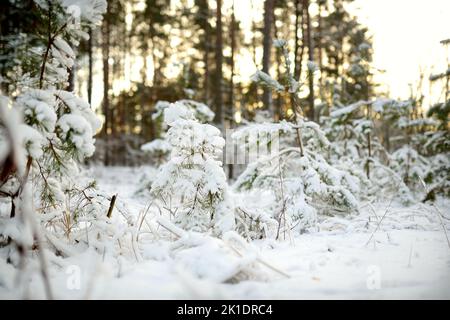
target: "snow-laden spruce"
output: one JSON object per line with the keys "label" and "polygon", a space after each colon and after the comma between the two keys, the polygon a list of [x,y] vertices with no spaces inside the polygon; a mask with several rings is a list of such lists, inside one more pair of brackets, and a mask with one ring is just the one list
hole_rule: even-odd
{"label": "snow-laden spruce", "polygon": [[[95,183],[82,176],[78,165],[84,158],[92,155],[95,149],[93,136],[100,129],[101,123],[88,103],[73,93],[66,90],[69,77],[68,70],[74,66],[76,48],[82,38],[87,39],[87,28],[94,28],[102,20],[102,15],[106,10],[106,0],[87,1],[81,0],[36,0],[36,9],[41,12],[39,23],[43,26],[42,32],[33,36],[34,49],[26,52],[23,61],[18,59],[14,62],[27,64],[28,55],[33,55],[34,63],[27,66],[29,72],[21,75],[22,81],[16,82],[6,78],[11,90],[9,99],[2,97],[2,110],[7,103],[13,109],[9,112],[2,112],[0,120],[0,142],[2,173],[2,180],[0,184],[0,241],[3,245],[22,246],[25,250],[34,244],[23,240],[28,234],[38,242],[37,246],[52,248],[58,255],[69,256],[71,251],[64,242],[83,246],[88,244],[104,253],[114,247],[117,243],[102,241],[120,236],[106,216],[109,203],[94,190]],[[19,254],[14,250],[10,250],[10,261],[18,266],[26,251]],[[37,219],[36,225],[26,218],[27,214]],[[23,193],[32,188],[32,197],[25,197]],[[17,232],[10,232],[12,224]],[[24,37],[22,41],[30,41],[29,37]]]}
{"label": "snow-laden spruce", "polygon": [[212,125],[200,123],[195,117],[191,109],[182,103],[175,102],[164,110],[164,120],[169,127],[166,138],[171,145],[172,149],[169,161],[162,166],[151,187],[151,193],[160,200],[164,209],[168,211],[178,225],[185,230],[201,231],[205,232],[211,229],[218,234],[234,228],[234,215],[229,203],[226,178],[221,162],[217,160],[221,153],[225,142],[219,130]]}

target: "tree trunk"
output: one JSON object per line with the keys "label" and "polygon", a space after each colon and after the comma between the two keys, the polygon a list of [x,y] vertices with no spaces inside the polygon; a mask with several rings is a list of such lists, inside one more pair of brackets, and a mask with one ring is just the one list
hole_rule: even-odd
{"label": "tree trunk", "polygon": [[[323,67],[323,60],[322,33],[322,20],[321,16],[322,12],[322,6],[320,2],[318,2],[318,35],[317,40],[318,62],[318,67],[320,71],[321,71],[319,81],[318,79],[319,96],[322,101],[325,101],[323,87],[322,69]],[[326,115],[329,115],[329,107],[330,106],[326,105],[326,110],[324,111]]]}
{"label": "tree trunk", "polygon": [[[308,59],[310,62],[314,62],[313,52],[314,50],[311,27],[311,20],[309,12],[309,7],[310,3],[309,0],[303,0],[303,9],[305,14],[306,20],[306,36],[308,51]],[[314,76],[311,68],[308,68],[308,82],[309,86],[308,105],[309,103],[308,117],[310,120],[314,120]]]}
{"label": "tree trunk", "polygon": [[210,75],[209,68],[209,59],[210,37],[210,31],[208,19],[209,17],[209,10],[208,1],[205,1],[205,7],[201,7],[200,12],[201,16],[204,20],[204,25],[203,29],[204,35],[204,43],[203,48],[204,52],[203,59],[204,65],[203,94],[203,99],[206,104],[210,103],[209,102],[209,79]]}
{"label": "tree trunk", "polygon": [[[234,68],[235,60],[234,62],[236,45],[235,32],[235,13],[234,0],[233,1],[232,5],[231,26],[230,30],[231,44],[231,48],[230,67],[231,71],[230,82],[230,88],[229,95],[230,107],[229,128],[233,128],[234,126],[234,76],[235,72]],[[233,180],[233,163],[228,164],[228,178]]]}
{"label": "tree trunk", "polygon": [[146,44],[144,48],[143,61],[143,65],[141,71],[142,87],[140,97],[140,106],[139,110],[140,114],[140,128],[141,126],[140,134],[146,141],[147,139],[145,130],[146,126],[145,118],[146,116],[146,107],[147,99],[146,95],[147,89],[146,81],[147,77],[147,62],[148,48]]}
{"label": "tree trunk", "polygon": [[103,33],[102,45],[103,65],[103,107],[104,119],[103,130],[105,142],[105,146],[104,163],[106,165],[110,165],[108,149],[109,121],[109,111],[110,107],[109,96],[109,61],[110,53],[109,49],[110,45],[110,28],[109,19],[110,11],[110,7],[108,4],[105,18],[103,21],[102,29]]}
{"label": "tree trunk", "polygon": [[88,34],[89,32],[88,49],[88,79],[87,88],[88,100],[89,104],[92,104],[92,95],[93,75],[93,41],[92,36],[93,38],[93,33],[91,28],[89,28]]}
{"label": "tree trunk", "polygon": [[[372,160],[372,147],[371,134],[369,131],[367,134],[367,142],[368,154],[368,158],[366,164],[366,175],[369,180],[370,180],[370,164]],[[371,107],[369,103],[367,106],[367,120],[371,121]]]}
{"label": "tree trunk", "polygon": [[[142,117],[143,125],[142,132],[144,133],[144,137],[153,140],[155,137],[155,131],[154,124],[152,116],[152,107],[157,101],[157,90],[159,83],[160,79],[159,72],[156,67],[156,40],[155,31],[153,27],[152,23],[150,23],[149,28],[149,33],[151,40],[151,54],[153,66],[153,76],[151,92],[151,96],[149,110],[146,110],[145,105],[146,104],[142,105],[141,112],[142,112],[141,117]],[[148,116],[148,135],[145,134],[145,120]],[[143,87],[143,96],[146,96],[147,87],[144,80]],[[145,80],[147,77],[147,64],[145,59]]]}
{"label": "tree trunk", "polygon": [[[274,120],[275,122],[280,121],[283,115],[282,107],[283,103],[283,95],[279,92],[277,92],[274,107],[275,111],[274,116]],[[282,68],[281,70],[282,62],[282,57],[281,50],[276,50],[275,61],[276,59],[277,77],[279,79],[281,79],[282,75]],[[275,18],[273,23],[274,29],[274,34],[277,39],[279,35],[279,31],[276,25],[276,20]]]}
{"label": "tree trunk", "polygon": [[[251,21],[251,25],[252,43],[252,57],[256,67],[259,69],[257,64],[256,57],[256,24],[252,13]],[[250,0],[251,6],[251,11],[253,14],[254,10],[254,5],[253,1],[255,0]]]}
{"label": "tree trunk", "polygon": [[222,94],[222,77],[223,79],[222,71],[223,55],[222,48],[223,50],[222,29],[222,0],[217,0],[216,21],[216,42],[215,53],[216,67],[216,71],[215,86],[216,84],[215,93],[215,116],[214,123],[222,125],[223,123],[223,111],[222,105],[223,101]]}
{"label": "tree trunk", "polygon": [[234,62],[235,56],[236,45],[235,30],[235,22],[236,24],[234,9],[234,0],[233,1],[232,6],[231,25],[230,29],[231,45],[230,68],[231,73],[230,78],[230,89],[229,93],[230,109],[230,120],[229,118],[230,123],[230,127],[233,127],[234,119],[234,89],[235,61]]}
{"label": "tree trunk", "polygon": [[449,46],[448,42],[445,43],[446,57],[447,66],[446,75],[445,94],[445,103],[447,103],[449,99],[450,81],[450,73],[448,72],[450,69],[450,61],[449,50]]}
{"label": "tree trunk", "polygon": [[[303,19],[300,20],[301,13],[303,12],[300,8],[300,0],[295,0],[295,31],[295,35],[294,40],[295,38],[294,59],[294,74],[295,80],[299,81],[300,74],[300,70],[302,59],[302,54],[300,57],[300,46],[299,41],[300,41],[298,33],[299,33],[299,26],[301,22],[303,26]],[[302,30],[302,37],[304,36],[303,33],[303,28],[301,28]]]}
{"label": "tree trunk", "polygon": [[209,54],[209,40],[210,42],[209,36],[209,32],[205,30],[205,46],[204,50],[205,50],[203,59],[204,59],[205,70],[204,71],[204,98],[203,98],[205,103],[208,104],[209,98],[209,58],[208,60]]}
{"label": "tree trunk", "polygon": [[[264,17],[263,40],[263,53],[262,72],[269,73],[270,66],[270,62],[272,43],[272,26],[274,6],[274,0],[266,0],[264,4]],[[264,108],[269,111],[273,113],[272,106],[272,101],[271,88],[265,87],[263,93],[263,100]]]}

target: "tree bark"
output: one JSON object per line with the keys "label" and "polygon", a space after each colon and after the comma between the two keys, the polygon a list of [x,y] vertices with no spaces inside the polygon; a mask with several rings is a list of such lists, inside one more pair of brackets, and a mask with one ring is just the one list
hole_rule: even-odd
{"label": "tree bark", "polygon": [[[310,2],[309,0],[303,0],[303,8],[306,19],[306,36],[308,51],[308,61],[313,62],[314,58],[313,56],[314,50],[311,27],[311,20],[309,12],[309,8]],[[315,113],[314,110],[314,76],[312,70],[308,67],[308,84],[309,88],[308,103],[309,104],[308,117],[310,120],[314,120]]]}
{"label": "tree bark", "polygon": [[[274,0],[266,0],[264,4],[264,17],[263,40],[263,51],[262,72],[269,73],[270,66],[270,62],[272,43],[272,25],[274,9]],[[265,87],[263,93],[263,100],[264,108],[269,111],[273,113],[272,106],[272,101],[271,88]]]}
{"label": "tree bark", "polygon": [[[258,68],[257,62],[256,59],[256,24],[253,16],[252,14],[251,20],[251,24],[252,42],[252,54],[253,60],[257,68]],[[255,0],[250,0],[251,6],[251,11],[252,13],[254,9],[254,5],[253,1]]]}
{"label": "tree bark", "polygon": [[[302,58],[303,51],[300,57],[300,46],[299,41],[300,41],[298,33],[299,33],[299,27],[300,23],[303,24],[303,19],[300,20],[300,17],[303,11],[300,8],[300,0],[295,0],[295,35],[294,40],[295,38],[294,59],[294,76],[297,81],[299,80],[300,74],[300,69]],[[303,28],[301,28],[302,30],[302,37],[304,36],[303,33]]]}
{"label": "tree bark", "polygon": [[93,41],[92,36],[93,38],[93,33],[91,28],[89,28],[88,34],[89,32],[88,49],[88,81],[87,86],[88,100],[89,104],[92,104],[92,95],[93,75]]}
{"label": "tree bark", "polygon": [[[274,103],[274,121],[276,122],[282,119],[283,113],[282,107],[283,103],[283,95],[279,91],[276,95],[276,99]],[[281,50],[276,50],[275,60],[276,62],[277,74],[277,78],[281,80],[282,74],[282,57]],[[274,24],[273,22],[274,30],[274,35],[277,39],[279,35],[279,31],[276,25],[276,18],[274,18]]]}
{"label": "tree bark", "polygon": [[208,1],[205,1],[205,5],[200,8],[200,14],[202,19],[204,19],[203,30],[204,34],[203,55],[204,70],[203,89],[203,99],[206,104],[210,103],[209,102],[209,85],[210,87],[209,80],[210,75],[209,66],[209,60],[210,38],[210,26],[208,21],[209,17],[209,10]]}
{"label": "tree bark", "polygon": [[223,76],[222,72],[223,56],[222,48],[223,50],[222,29],[222,0],[217,0],[216,21],[216,44],[215,51],[216,69],[215,86],[216,84],[215,93],[215,116],[214,123],[222,125],[223,123],[223,110],[222,106],[223,102],[222,93],[222,80]]}
{"label": "tree bark", "polygon": [[[236,45],[235,32],[235,24],[236,22],[235,17],[235,13],[234,0],[233,0],[232,4],[231,27],[230,29],[231,45],[230,70],[231,68],[230,85],[229,98],[230,104],[230,108],[229,127],[232,128],[234,127],[234,76],[235,72],[234,68],[235,60],[234,62]],[[228,164],[228,178],[233,180],[233,163]]]}
{"label": "tree bark", "polygon": [[103,129],[105,144],[104,164],[109,166],[110,162],[108,149],[109,121],[109,111],[110,107],[109,94],[109,68],[110,46],[110,26],[109,19],[110,11],[110,7],[108,4],[107,11],[105,17],[103,21],[102,30],[103,35],[102,44],[103,66],[103,106],[104,120]]}

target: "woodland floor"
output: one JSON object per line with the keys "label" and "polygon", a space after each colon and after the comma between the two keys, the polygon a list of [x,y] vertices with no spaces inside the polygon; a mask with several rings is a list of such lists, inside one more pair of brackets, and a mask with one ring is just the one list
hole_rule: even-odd
{"label": "woodland floor", "polygon": [[[346,218],[329,218],[320,220],[319,231],[280,241],[268,240],[253,241],[250,246],[252,251],[290,276],[286,278],[270,269],[259,266],[253,277],[236,280],[232,283],[223,283],[223,273],[244,261],[229,260],[216,246],[207,242],[179,251],[174,255],[171,251],[171,242],[166,240],[150,241],[140,243],[141,258],[138,262],[131,259],[106,257],[89,250],[66,259],[51,259],[50,278],[55,296],[65,299],[281,299],[450,299],[450,250],[443,229],[432,206],[417,206],[405,208],[395,204],[379,203],[373,205],[373,210],[368,206],[362,207],[360,214]],[[100,190],[110,194],[116,193],[129,212],[136,214],[146,206],[148,199],[135,195],[136,185],[145,168],[111,168],[96,167],[89,169],[98,180]],[[23,286],[16,286],[16,270],[10,265],[0,261],[0,298],[44,298],[43,286],[38,271],[32,274],[30,283],[24,292]],[[81,288],[74,290],[67,289],[67,268],[70,264],[81,267]],[[441,200],[436,203],[443,214],[448,233],[450,233],[450,200]]]}

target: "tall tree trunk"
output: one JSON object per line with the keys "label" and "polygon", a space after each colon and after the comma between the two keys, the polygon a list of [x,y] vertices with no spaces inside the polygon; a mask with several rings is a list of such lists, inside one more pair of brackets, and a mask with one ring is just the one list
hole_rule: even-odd
{"label": "tall tree trunk", "polygon": [[[303,9],[305,14],[306,20],[306,36],[308,51],[308,60],[313,63],[314,59],[313,54],[314,53],[314,49],[312,35],[311,24],[311,20],[309,12],[309,6],[310,4],[309,0],[303,0]],[[309,103],[308,117],[310,120],[314,120],[314,75],[311,69],[312,68],[308,68],[308,82],[309,86],[308,105]]]}
{"label": "tall tree trunk", "polygon": [[[367,139],[368,157],[366,163],[366,175],[369,180],[370,180],[370,165],[372,161],[372,145],[371,134],[370,130],[367,134]],[[371,121],[371,106],[369,103],[367,106],[367,120]]]}
{"label": "tall tree trunk", "polygon": [[[157,89],[159,85],[160,78],[156,66],[156,40],[155,31],[152,24],[150,22],[149,28],[149,32],[151,40],[151,53],[153,68],[153,76],[152,83],[150,104],[149,108],[153,108],[153,105],[155,105],[157,100]],[[145,105],[143,105],[142,112],[142,120],[145,126],[145,119],[148,119],[148,135],[143,135],[152,141],[155,137],[155,131],[154,124],[152,116],[152,109],[146,110]],[[143,82],[143,95],[145,96],[146,92],[148,88],[145,84],[147,82]],[[145,60],[145,80],[147,77],[147,64]],[[144,131],[145,128],[143,126],[143,133]]]}
{"label": "tall tree trunk", "polygon": [[210,38],[210,31],[208,19],[209,19],[209,10],[208,1],[205,1],[205,6],[201,8],[200,12],[201,16],[204,20],[204,25],[203,29],[204,35],[204,49],[203,47],[204,53],[203,57],[204,67],[203,92],[203,99],[206,104],[210,103],[209,102],[209,79],[210,75],[209,68],[209,60]]}
{"label": "tall tree trunk", "polygon": [[[270,66],[270,62],[272,43],[272,25],[274,10],[274,0],[266,0],[264,4],[264,17],[263,40],[263,53],[262,72],[269,73]],[[269,111],[274,113],[272,109],[272,101],[271,88],[265,87],[263,93],[263,100],[264,108]]]}
{"label": "tall tree trunk", "polygon": [[223,101],[222,94],[222,77],[223,79],[222,71],[223,55],[222,48],[223,50],[222,29],[222,0],[217,0],[216,21],[216,42],[215,53],[216,67],[216,71],[215,86],[216,84],[215,93],[215,117],[214,122],[218,124],[223,124],[223,111],[222,105]]}
{"label": "tall tree trunk", "polygon": [[[301,22],[303,25],[303,19],[300,20],[301,14],[303,12],[300,8],[300,0],[295,0],[294,7],[295,5],[295,26],[294,30],[295,34],[294,40],[295,38],[294,57],[294,76],[297,81],[299,80],[300,74],[300,68],[302,59],[300,55],[299,31],[299,27]],[[302,30],[302,37],[304,36],[303,33],[303,28],[301,28]]]}
{"label": "tall tree trunk", "polygon": [[[318,87],[319,89],[319,96],[321,100],[321,101],[325,101],[324,93],[323,88],[323,78],[322,76],[323,60],[322,33],[322,5],[320,1],[318,3],[318,35],[317,40],[318,62],[318,67],[321,72],[320,75]],[[324,111],[326,115],[329,115],[328,105],[326,103],[326,110]]]}
{"label": "tall tree trunk", "polygon": [[145,132],[146,123],[145,120],[146,110],[145,110],[148,97],[146,97],[147,89],[147,61],[148,49],[147,42],[146,42],[143,49],[143,65],[141,71],[141,80],[142,84],[140,98],[140,106],[139,110],[140,114],[140,128],[141,126],[140,135],[146,140],[147,138]]}
{"label": "tall tree trunk", "polygon": [[[274,116],[274,121],[278,121],[282,118],[283,114],[282,107],[282,103],[283,95],[279,92],[277,92],[274,107],[275,111]],[[282,72],[281,68],[282,64],[282,57],[281,50],[276,50],[276,54],[275,59],[276,59],[277,77],[279,80],[282,76]],[[274,28],[274,34],[277,39],[279,36],[279,30],[276,24],[276,18],[274,18],[273,26]]]}
{"label": "tall tree trunk", "polygon": [[92,95],[93,75],[93,33],[91,28],[89,28],[88,35],[89,33],[88,46],[88,79],[87,88],[88,100],[89,104],[92,104]]}
{"label": "tall tree trunk", "polygon": [[[256,25],[253,14],[252,14],[251,21],[251,25],[252,41],[251,46],[252,44],[252,57],[256,67],[259,69],[258,66],[256,59]],[[253,13],[254,11],[254,0],[250,0],[251,8],[251,12]]]}
{"label": "tall tree trunk", "polygon": [[[234,68],[235,62],[234,60],[235,56],[236,43],[235,32],[235,24],[236,22],[235,17],[235,13],[234,0],[232,1],[231,28],[230,27],[231,47],[230,68],[231,70],[229,98],[230,106],[229,128],[234,128],[234,114],[235,110],[234,105],[235,102],[234,97],[234,76],[235,72]],[[233,163],[228,164],[228,178],[233,180]]]}
{"label": "tall tree trunk", "polygon": [[[447,67],[445,87],[445,103],[447,103],[449,99],[450,81],[450,73],[447,71],[450,70],[450,62],[449,47],[449,43],[447,42],[445,42],[446,58]],[[448,126],[447,127],[448,129]]]}
{"label": "tall tree trunk", "polygon": [[234,121],[234,91],[235,59],[236,42],[235,31],[235,24],[236,22],[235,17],[234,0],[232,0],[232,6],[231,23],[230,32],[231,42],[230,69],[231,73],[230,78],[230,89],[229,94],[230,108],[229,112],[230,116],[229,122],[230,120],[230,127],[233,127]]}
{"label": "tall tree trunk", "polygon": [[103,21],[102,29],[103,37],[102,41],[103,69],[103,108],[104,120],[103,129],[105,144],[104,164],[109,166],[110,162],[108,149],[109,122],[109,111],[110,107],[109,94],[109,89],[110,85],[109,80],[109,73],[110,41],[110,25],[109,21],[110,11],[110,7],[108,4],[105,18]]}
{"label": "tall tree trunk", "polygon": [[209,68],[209,58],[208,60],[209,54],[209,40],[210,42],[209,36],[209,32],[205,30],[205,39],[204,58],[203,56],[205,68],[204,71],[204,98],[203,98],[205,103],[208,104],[209,98],[209,79],[210,75]]}

